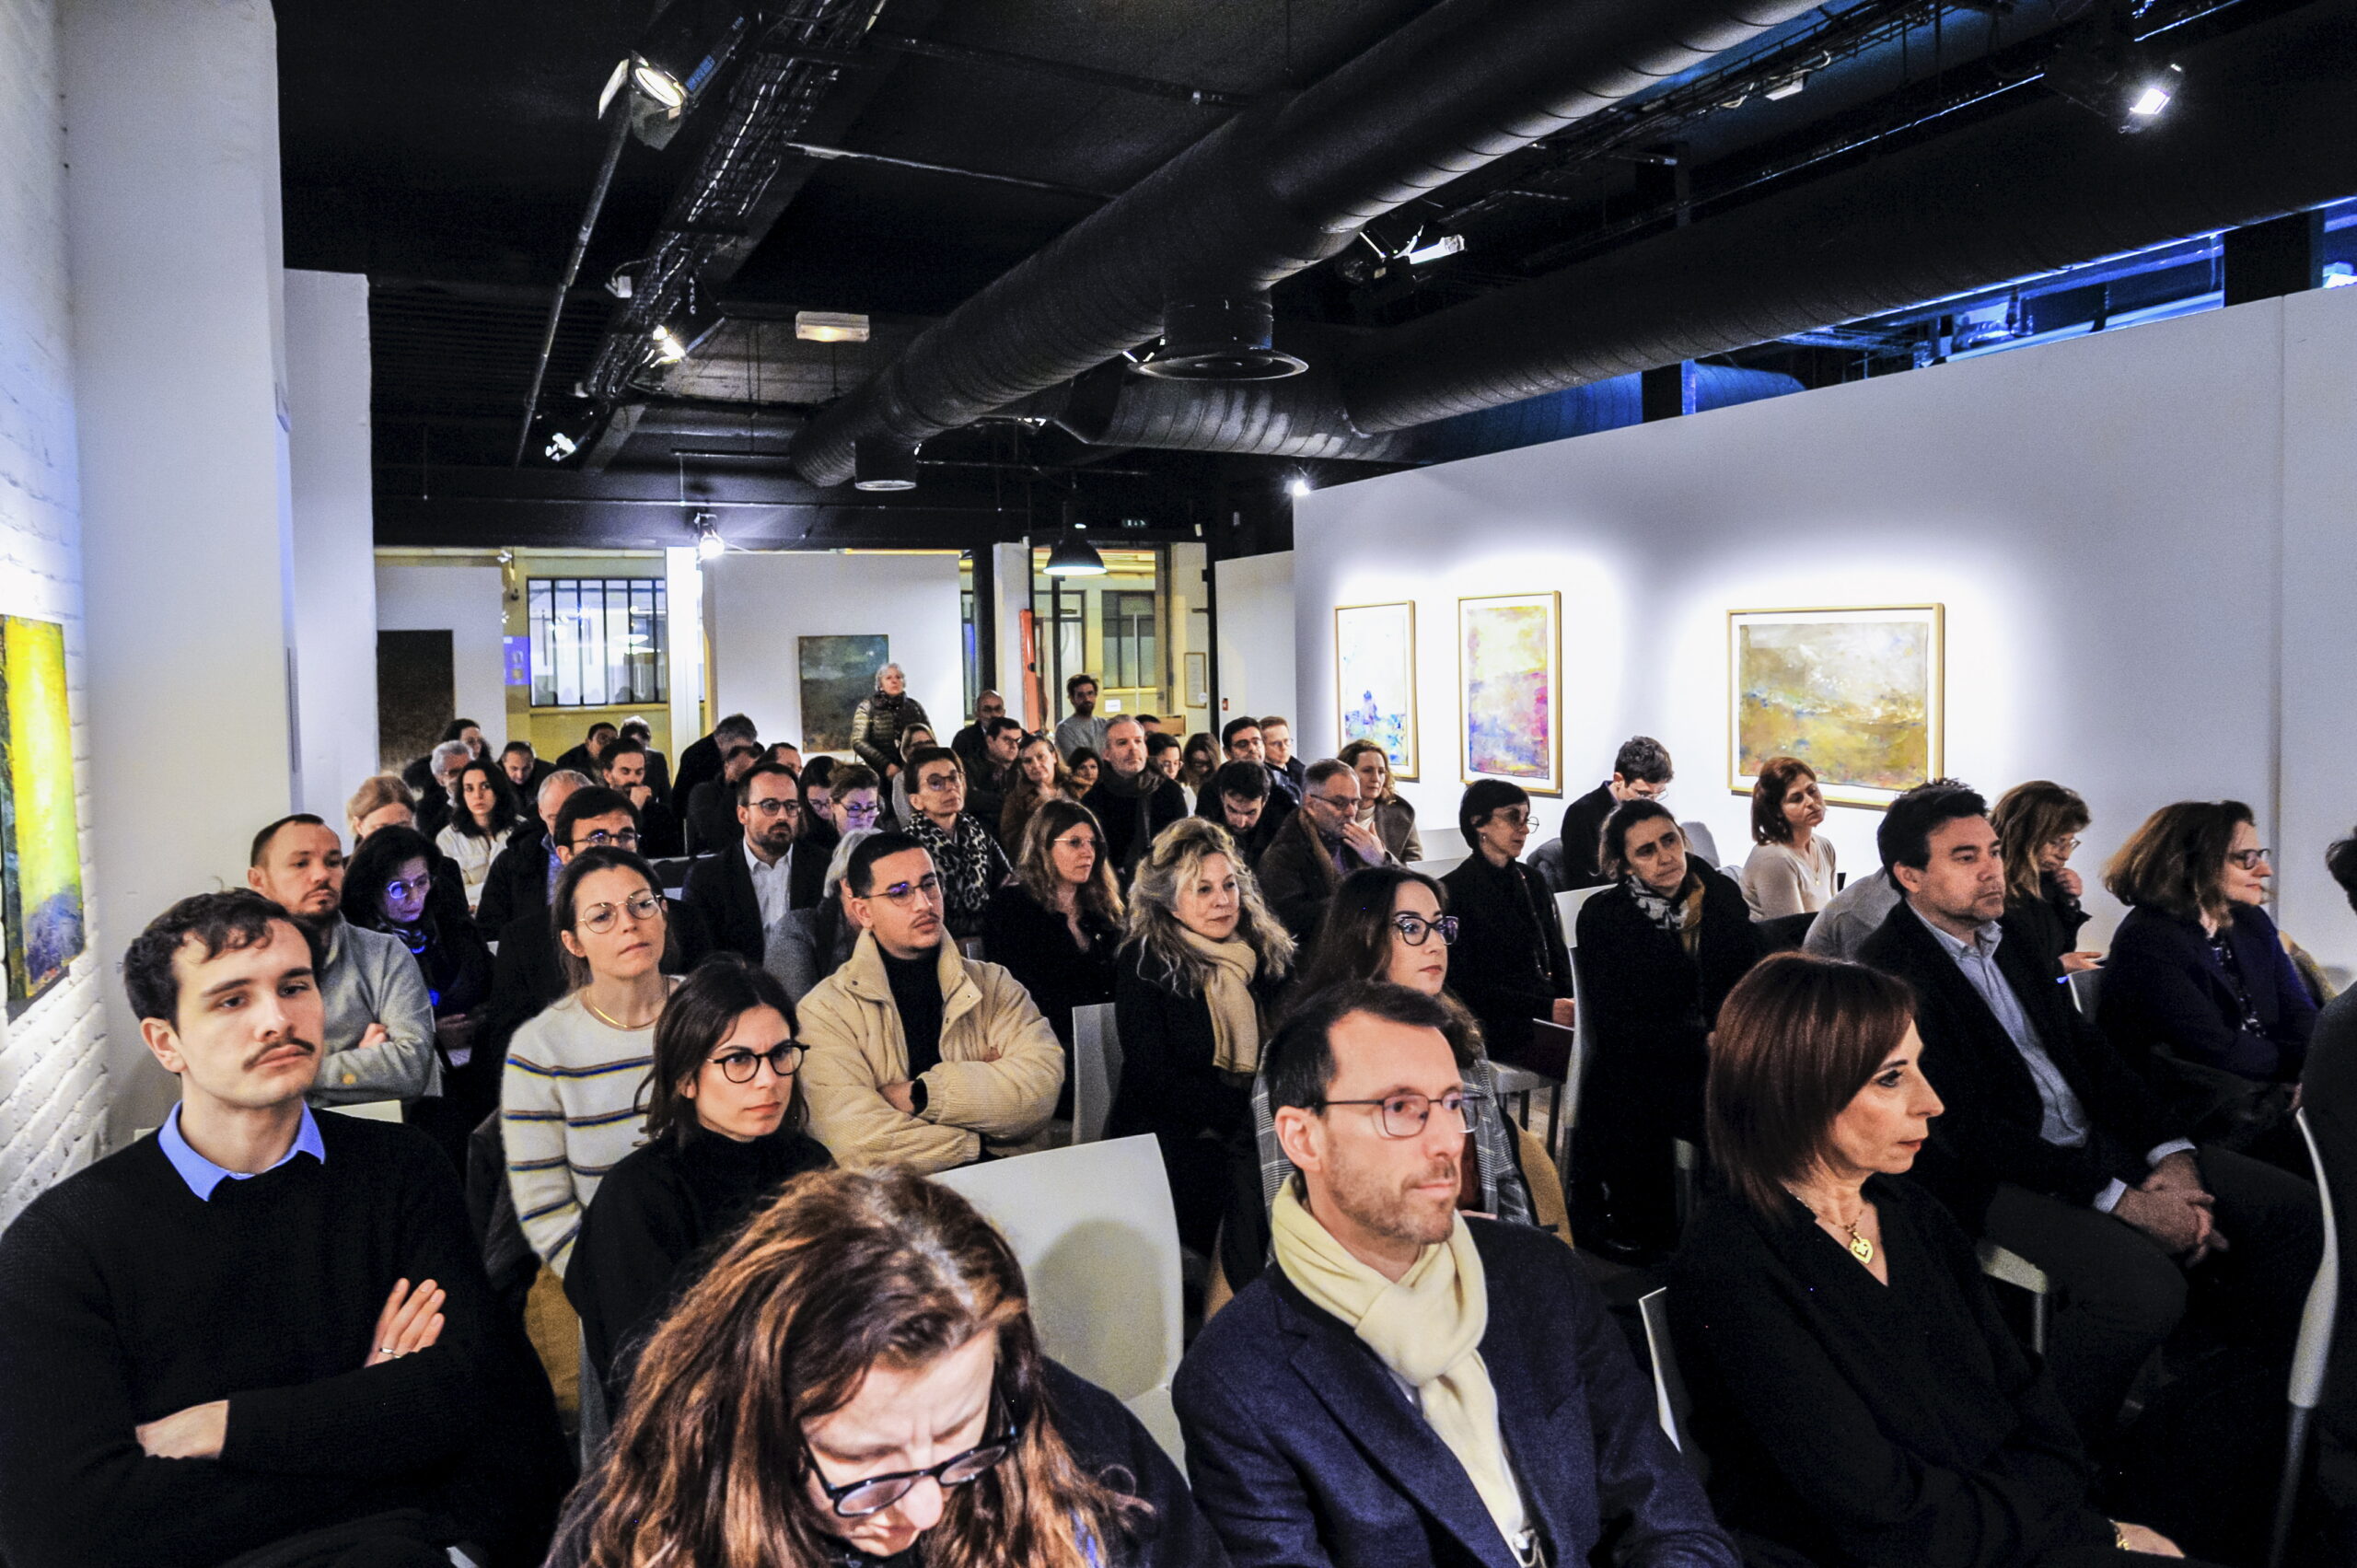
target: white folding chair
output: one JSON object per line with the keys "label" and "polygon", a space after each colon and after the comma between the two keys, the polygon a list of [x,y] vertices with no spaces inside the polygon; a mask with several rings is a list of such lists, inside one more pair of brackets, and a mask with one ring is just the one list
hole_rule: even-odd
{"label": "white folding chair", "polygon": [[1579,910],[1590,899],[1607,890],[1608,887],[1594,887],[1569,890],[1554,896],[1564,941],[1567,947],[1575,949],[1577,946],[1576,922]]}
{"label": "white folding chair", "polygon": [[2083,1015],[2091,1019],[2096,1016],[2102,981],[2102,970],[2098,968],[2069,971],[2067,978],[2073,998]]}
{"label": "white folding chair", "polygon": [[1076,1145],[1096,1143],[1103,1137],[1113,1093],[1120,1078],[1121,1054],[1113,1004],[1099,1004],[1074,1007],[1073,1015],[1073,1143]]}
{"label": "white folding chair", "polygon": [[2046,1353],[2051,1305],[2051,1283],[2044,1271],[2027,1260],[1985,1237],[1977,1244],[1976,1253],[1983,1275],[2027,1292],[2033,1297],[2030,1338],[2032,1350],[2041,1356]]}
{"label": "white folding chair", "polygon": [[2287,1443],[2267,1560],[2270,1568],[2280,1568],[2285,1553],[2303,1481],[2314,1413],[2322,1400],[2336,1324],[2340,1275],[2333,1186],[2304,1108],[2295,1113],[2295,1121],[2308,1148],[2320,1202],[2322,1227],[2322,1258],[2305,1307],[2289,1383]]}
{"label": "white folding chair", "polygon": [[1676,1358],[1666,1312],[1666,1289],[1657,1288],[1640,1298],[1639,1308],[1650,1353],[1659,1423],[1674,1446],[1684,1453],[1688,1447],[1684,1428],[1690,1414],[1690,1402]]}
{"label": "white folding chair", "polygon": [[1158,1144],[1152,1135],[1139,1135],[976,1164],[940,1174],[933,1179],[962,1194],[1003,1232],[1023,1268],[1039,1341],[1045,1353],[1120,1399],[1179,1464],[1184,1452],[1167,1389],[1181,1355],[1181,1260],[1174,1212]]}
{"label": "white folding chair", "polygon": [[1406,868],[1436,879],[1444,877],[1464,863],[1466,856],[1431,858],[1406,863]]}
{"label": "white folding chair", "polygon": [[320,1109],[358,1119],[399,1123],[402,1121],[401,1103],[398,1098],[353,1103],[353,1104],[325,1106]]}

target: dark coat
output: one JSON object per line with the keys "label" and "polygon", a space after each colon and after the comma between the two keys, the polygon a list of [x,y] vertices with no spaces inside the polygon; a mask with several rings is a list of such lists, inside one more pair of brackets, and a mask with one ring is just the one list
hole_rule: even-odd
{"label": "dark coat", "polygon": [[[567,985],[560,949],[546,909],[517,917],[500,933],[491,995],[473,1046],[477,1053],[504,1064],[512,1036],[522,1025],[565,993]],[[659,968],[666,974],[685,975],[713,948],[700,914],[679,900],[667,899],[667,942]]]}
{"label": "dark coat", "polygon": [[1142,795],[1131,788],[1116,788],[1117,776],[1109,764],[1101,771],[1098,782],[1081,801],[1097,816],[1105,837],[1105,852],[1125,886],[1139,862],[1143,861],[1159,832],[1186,815],[1185,796],[1176,782],[1153,774],[1160,783],[1152,795]]}
{"label": "dark coat", "polygon": [[1891,1283],[1879,1283],[1796,1202],[1772,1221],[1733,1194],[1715,1195],[1703,1204],[1672,1268],[1668,1294],[1676,1346],[1695,1402],[1695,1438],[1712,1458],[1713,1495],[1728,1525],[1803,1552],[1822,1568],[1899,1563],[1936,1568],[2110,1568],[2113,1528],[2088,1503],[2091,1476],[2071,1421],[2044,1375],[2032,1366],[1991,1299],[1968,1239],[1929,1197],[1903,1180],[1875,1176],[1865,1189],[1877,1209]]}
{"label": "dark coat", "polygon": [[1915,1024],[1923,1043],[1921,1068],[1944,1104],[1912,1175],[1943,1200],[1968,1232],[1978,1235],[1997,1185],[2006,1181],[2079,1207],[2088,1203],[2114,1179],[2134,1187],[2150,1172],[2145,1153],[2185,1132],[2149,1086],[2079,1013],[2058,968],[2006,922],[1995,958],[2046,1051],[2083,1105],[2091,1126],[2087,1144],[2074,1149],[2057,1146],[2039,1136],[2044,1109],[2028,1066],[1986,1003],[1913,909],[1903,900],[1860,949],[1861,961],[1908,982],[1916,994]]}
{"label": "dark coat", "polygon": [[[733,950],[758,967],[762,961],[767,941],[758,897],[741,842],[695,862],[689,870],[682,894],[682,900],[695,909],[716,947]],[[788,852],[788,910],[808,908],[817,903],[830,853],[813,842],[797,839]]]}
{"label": "dark coat", "polygon": [[1091,942],[1085,953],[1074,944],[1068,923],[1060,912],[1042,907],[1018,881],[994,889],[984,934],[991,962],[1003,966],[1027,990],[1062,1043],[1070,1047],[1073,1007],[1114,1001],[1116,956],[1121,939],[1118,928],[1085,910],[1080,921]]}
{"label": "dark coat", "polygon": [[1547,856],[1544,864],[1552,891],[1561,892],[1605,885],[1609,879],[1599,867],[1602,826],[1618,804],[1608,782],[1567,804],[1559,838],[1545,848],[1557,852]]}
{"label": "dark coat", "polygon": [[2036,899],[2008,898],[2006,919],[2037,951],[2059,963],[2064,954],[2075,951],[2077,932],[2090,918],[2076,898],[2066,892],[2052,874],[2041,874],[2041,895]]}
{"label": "dark coat", "polygon": [[1578,913],[1581,1005],[1596,1052],[1588,1090],[1604,1125],[1628,1123],[1657,1137],[1701,1140],[1708,1038],[1726,995],[1759,958],[1762,947],[1739,885],[1730,877],[1695,864],[1704,888],[1698,956],[1689,958],[1679,936],[1662,931],[1645,915],[1625,883],[1588,898]]}
{"label": "dark coat", "polygon": [[1490,1054],[1497,1060],[1561,1076],[1568,1064],[1558,1057],[1531,1061],[1533,1019],[1549,1016],[1554,1000],[1573,995],[1570,959],[1552,895],[1536,869],[1518,862],[1495,867],[1478,851],[1441,880],[1448,891],[1448,912],[1459,921],[1458,941],[1451,949],[1450,987],[1481,1022]]}
{"label": "dark coat", "polygon": [[742,838],[742,826],[736,813],[734,788],[718,776],[697,784],[686,799],[683,821],[684,852],[692,855],[713,854],[738,843]]}
{"label": "dark coat", "polygon": [[[1197,1503],[1220,1532],[1237,1568],[1513,1568],[1515,1559],[1464,1469],[1353,1330],[1309,1302],[1278,1269],[1268,1269],[1205,1325],[1172,1385]],[[1740,1559],[1714,1521],[1700,1483],[1657,1424],[1653,1390],[1574,1254],[1556,1237],[1530,1227],[1467,1220],[1488,1276],[1488,1324],[1479,1350],[1495,1388],[1501,1430],[1550,1563],[1580,1565],[1612,1529],[1615,1562],[1656,1567],[1735,1568]]]}
{"label": "dark coat", "polygon": [[1199,796],[1195,816],[1217,824],[1229,832],[1247,865],[1257,873],[1260,858],[1283,828],[1292,810],[1278,811],[1279,798],[1266,802],[1253,828],[1239,833],[1227,824],[1224,809],[1213,790],[1207,786]]}
{"label": "dark coat", "polygon": [[717,740],[710,734],[683,748],[671,783],[670,793],[683,800],[698,784],[722,776],[724,759]]}
{"label": "dark coat", "polygon": [[545,831],[534,819],[528,820],[493,859],[486,873],[484,887],[474,914],[476,928],[487,940],[498,940],[509,923],[522,916],[547,911],[549,886],[548,870],[552,849]]}
{"label": "dark coat", "polygon": [[2259,1082],[2290,1082],[2298,1078],[2316,1012],[2268,915],[2253,906],[2236,905],[2226,936],[2261,1029],[2245,1028],[2241,1002],[2198,922],[2149,908],[2131,909],[2114,934],[2099,992],[2098,1021],[2120,1053],[2131,1063],[2145,1063],[2157,1053]]}
{"label": "dark coat", "polygon": [[636,807],[641,835],[640,854],[649,860],[677,857],[686,853],[681,826],[676,813],[658,796],[651,796],[645,803]]}
{"label": "dark coat", "polygon": [[1332,852],[1318,834],[1310,812],[1302,810],[1291,814],[1271,836],[1253,866],[1268,906],[1304,948],[1317,933],[1342,877]]}

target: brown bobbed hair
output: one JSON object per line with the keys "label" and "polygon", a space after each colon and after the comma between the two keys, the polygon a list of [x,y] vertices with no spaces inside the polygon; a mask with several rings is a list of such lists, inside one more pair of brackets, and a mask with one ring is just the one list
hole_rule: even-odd
{"label": "brown bobbed hair", "polygon": [[1088,1536],[1105,1556],[1145,1506],[1084,1472],[1052,1423],[1043,1396],[1043,1365],[1019,1266],[1004,1240],[962,1196],[904,1169],[863,1173],[830,1168],[793,1179],[672,1309],[640,1354],[627,1403],[586,1487],[598,1501],[584,1567],[819,1568],[841,1556],[830,1512],[811,1499],[805,1425],[846,1406],[871,1367],[919,1367],[987,1332],[997,1336],[996,1399],[1022,1425],[1016,1451],[972,1483],[945,1492],[945,1513],[920,1548],[927,1568],[1085,1568]]}
{"label": "brown bobbed hair", "polygon": [[[563,934],[576,931],[578,887],[589,875],[607,870],[626,870],[636,874],[659,899],[663,896],[659,877],[640,855],[614,845],[594,845],[576,852],[559,876],[551,898],[552,935],[567,981],[568,993],[586,987],[594,976],[586,960],[574,954],[561,939]],[[665,911],[667,929],[663,940],[668,942],[668,902]]]}
{"label": "brown bobbed hair", "polygon": [[1794,829],[1783,814],[1784,796],[1799,779],[1817,780],[1818,776],[1811,766],[1796,757],[1782,756],[1770,759],[1761,768],[1753,790],[1750,827],[1755,844],[1788,843]]}
{"label": "brown bobbed hair", "polygon": [[2238,800],[2213,802],[2177,802],[2157,810],[2123,843],[2104,869],[2104,886],[2125,905],[2155,909],[2181,919],[2197,920],[2205,915],[2220,923],[2231,918],[2231,905],[2223,888],[2223,866],[2237,825],[2256,822],[2251,807]]}
{"label": "brown bobbed hair", "polygon": [[[1656,819],[1676,821],[1673,812],[1658,801],[1639,798],[1617,804],[1602,826],[1599,848],[1599,870],[1616,881],[1626,879],[1633,871],[1625,851],[1628,834],[1642,823]],[[1695,872],[1689,857],[1689,884]],[[1678,830],[1681,843],[1686,842],[1682,828]]]}
{"label": "brown bobbed hair", "polygon": [[1097,854],[1089,879],[1076,892],[1079,904],[1118,929],[1126,918],[1122,897],[1110,863],[1101,825],[1093,810],[1067,799],[1042,800],[1024,828],[1014,869],[1022,887],[1042,909],[1053,912],[1058,906],[1058,876],[1052,860],[1052,844],[1066,833],[1085,824],[1094,835]]}
{"label": "brown bobbed hair", "polygon": [[1359,758],[1371,753],[1379,757],[1384,761],[1385,781],[1382,792],[1374,798],[1376,803],[1390,804],[1397,802],[1396,784],[1387,749],[1381,744],[1371,739],[1353,739],[1340,749],[1337,760],[1355,772]]}
{"label": "brown bobbed hair", "polygon": [[[645,1138],[651,1144],[668,1136],[680,1144],[706,1133],[696,1113],[696,1099],[682,1094],[679,1086],[698,1078],[705,1063],[724,1045],[740,1016],[756,1008],[772,1007],[784,1017],[791,1037],[799,1040],[799,1026],[792,999],[783,982],[764,969],[747,962],[738,953],[724,949],[705,958],[670,993],[656,1026],[649,1075],[639,1100],[645,1116]],[[807,1126],[809,1113],[796,1074],[779,1132],[800,1132]]]}
{"label": "brown bobbed hair", "polygon": [[1710,1043],[1705,1126],[1712,1157],[1735,1190],[1761,1213],[1773,1218],[1787,1208],[1786,1184],[1807,1179],[1829,1150],[1834,1121],[1903,1040],[1914,1015],[1914,994],[1903,981],[1864,966],[1790,951],[1763,959],[1732,990],[1723,1005]]}
{"label": "brown bobbed hair", "polygon": [[2047,844],[2080,832],[2091,823],[2091,814],[2084,799],[2074,791],[2049,781],[2038,780],[2022,783],[2006,791],[1996,803],[1991,817],[1998,836],[2009,900],[2033,900],[2042,897],[2038,854]]}

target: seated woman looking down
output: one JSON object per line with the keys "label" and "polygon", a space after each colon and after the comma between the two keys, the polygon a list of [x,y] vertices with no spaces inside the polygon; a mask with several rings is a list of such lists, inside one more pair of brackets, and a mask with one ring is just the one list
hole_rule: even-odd
{"label": "seated woman looking down", "polygon": [[1106,1129],[1108,1138],[1152,1132],[1161,1145],[1182,1244],[1202,1254],[1212,1252],[1225,1202],[1231,1150],[1249,1138],[1249,1087],[1259,1065],[1270,1000],[1294,961],[1294,942],[1263,902],[1250,872],[1238,864],[1227,831],[1197,817],[1166,827],[1137,872],[1118,964],[1115,1002],[1123,1060]]}
{"label": "seated woman looking down", "polygon": [[2092,818],[2083,798],[2072,789],[2043,780],[2016,784],[1999,799],[1991,814],[2006,878],[2006,919],[2043,954],[2071,972],[2097,967],[2101,954],[2075,948],[2076,934],[2090,917],[2081,906],[2083,882],[2068,864]]}
{"label": "seated woman looking down", "polygon": [[1532,1020],[1540,1018],[1569,1028],[1574,1019],[1571,962],[1552,895],[1538,871],[1519,859],[1531,830],[1529,796],[1519,785],[1485,778],[1467,788],[1458,809],[1458,826],[1472,854],[1442,880],[1459,927],[1459,942],[1453,956],[1453,987],[1477,1017],[1492,1057],[1561,1079],[1569,1064],[1567,1045],[1534,1048]]}
{"label": "seated woman looking down", "polygon": [[1763,764],[1753,792],[1751,829],[1756,848],[1744,865],[1743,890],[1753,919],[1763,921],[1820,912],[1839,891],[1834,847],[1818,834],[1827,814],[1817,773],[1805,762],[1793,757],[1776,757]]}
{"label": "seated woman looking down", "polygon": [[549,1568],[643,1568],[658,1563],[718,1568],[1221,1568],[1226,1560],[1172,1463],[1120,1402],[1040,1353],[1019,1267],[1003,1237],[958,1193],[904,1171],[865,1175],[837,1170],[802,1176],[756,1218],[667,1317],[640,1356],[632,1397],[597,1464],[575,1492]]}
{"label": "seated woman looking down", "polygon": [[1712,1047],[1708,1098],[1711,1154],[1730,1186],[1704,1202],[1672,1267],[1667,1295],[1680,1362],[1694,1398],[1696,1438],[1712,1459],[1712,1498],[1729,1527],[1767,1538],[1826,1568],[1906,1563],[1911,1568],[2102,1568],[2181,1553],[2151,1528],[2108,1519],[2088,1501],[2092,1473],[2062,1404],[1995,1309],[1968,1239],[1935,1201],[1904,1179],[1943,1105],[1922,1074],[1906,985],[1862,967],[1789,953],[1765,959],[1727,997]]}
{"label": "seated woman looking down", "polygon": [[1596,1058],[1584,1096],[1578,1166],[1583,1199],[1610,1238],[1628,1247],[1665,1249],[1676,1244],[1678,1223],[1673,1139],[1701,1144],[1709,1038],[1725,997],[1760,957],[1761,944],[1740,889],[1731,879],[1689,857],[1683,831],[1666,806],[1636,798],[1617,807],[1602,829],[1600,869],[1615,882],[1582,905],[1577,924],[1588,1027]]}
{"label": "seated woman looking down", "polygon": [[795,1040],[793,1005],[778,981],[728,951],[710,957],[683,981],[666,1005],[656,1028],[653,1065],[643,1091],[647,1141],[614,1166],[586,1210],[563,1285],[580,1317],[587,1359],[606,1386],[610,1410],[621,1408],[633,1362],[665,1311],[745,1224],[791,1178],[832,1165],[829,1152],[805,1131],[808,1110],[795,1088],[802,1051]]}

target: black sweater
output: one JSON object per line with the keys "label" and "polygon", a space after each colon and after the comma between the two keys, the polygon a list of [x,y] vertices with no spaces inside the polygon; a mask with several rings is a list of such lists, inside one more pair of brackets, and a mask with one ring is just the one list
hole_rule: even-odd
{"label": "black sweater", "polygon": [[[0,1552],[13,1568],[138,1568],[212,1564],[277,1540],[394,1506],[427,1505],[467,1531],[512,1535],[516,1521],[481,1514],[472,1490],[492,1475],[500,1509],[539,1510],[542,1538],[564,1479],[549,1389],[516,1338],[496,1329],[454,1174],[439,1152],[412,1130],[330,1114],[318,1118],[327,1163],[302,1156],[250,1179],[222,1181],[209,1202],[196,1199],[152,1135],[50,1189],[0,1238]],[[366,1368],[377,1318],[396,1280],[433,1280],[447,1292],[445,1331],[430,1350]],[[157,1459],[141,1452],[134,1427],[226,1397],[230,1406],[219,1460]]]}
{"label": "black sweater", "polygon": [[1084,909],[1080,923],[1091,944],[1086,952],[1075,944],[1063,914],[1042,907],[1020,883],[1008,883],[994,889],[985,935],[991,960],[1003,966],[1026,988],[1061,1041],[1070,1047],[1073,1007],[1106,1003],[1114,1000],[1115,955],[1120,940],[1120,932],[1101,917]]}
{"label": "black sweater", "polygon": [[610,1409],[619,1411],[636,1354],[674,1300],[696,1282],[751,1214],[792,1177],[834,1164],[826,1147],[802,1132],[782,1132],[744,1144],[701,1130],[684,1142],[669,1135],[640,1147],[619,1162],[603,1180],[581,1224],[563,1288],[581,1318],[587,1356],[606,1385]]}
{"label": "black sweater", "polygon": [[1562,1075],[1561,1061],[1532,1061],[1532,1019],[1549,1016],[1554,1000],[1573,995],[1569,956],[1552,896],[1537,869],[1517,861],[1495,866],[1478,852],[1441,880],[1449,892],[1448,912],[1459,921],[1459,936],[1450,954],[1450,986],[1480,1021],[1489,1051],[1493,1059]]}
{"label": "black sweater", "polygon": [[1872,1177],[1865,1190],[1878,1213],[1890,1283],[1881,1284],[1795,1201],[1772,1220],[1729,1193],[1708,1199],[1686,1236],[1667,1287],[1678,1353],[1696,1403],[1695,1434],[1713,1462],[1712,1497],[1725,1522],[1803,1552],[1823,1568],[1871,1563],[1928,1568],[2049,1568],[2115,1563],[2112,1526],[2088,1504],[2089,1472],[2069,1419],[2043,1375],[2031,1365],[1989,1297],[1968,1241],[1933,1200],[1904,1179]]}
{"label": "black sweater", "polygon": [[1577,920],[1583,979],[1582,1006],[1597,1052],[1589,1091],[1597,1109],[1664,1135],[1701,1140],[1708,1039],[1725,996],[1759,959],[1761,945],[1739,885],[1721,873],[1700,868],[1704,889],[1698,955],[1689,958],[1680,936],[1665,931],[1649,920],[1625,884],[1600,892],[1583,904]]}

